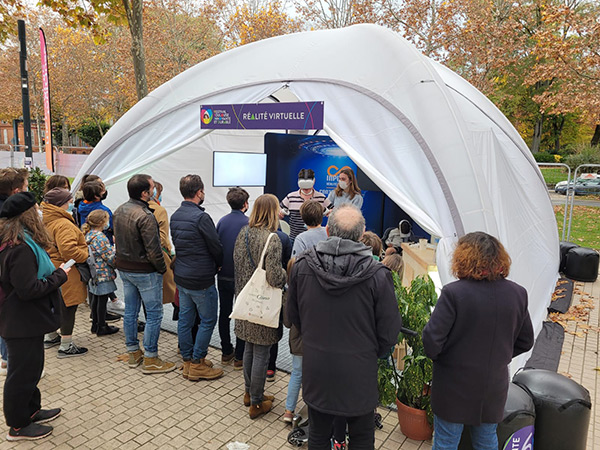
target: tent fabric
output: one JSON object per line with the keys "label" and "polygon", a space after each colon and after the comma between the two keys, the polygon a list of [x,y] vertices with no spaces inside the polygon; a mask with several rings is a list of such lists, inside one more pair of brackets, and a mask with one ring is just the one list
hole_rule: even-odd
{"label": "tent fabric", "polygon": [[[92,152],[74,183],[75,187],[84,173],[97,173],[111,189],[108,204],[114,208],[126,200],[126,181],[134,173],[148,173],[165,186],[163,205],[172,213],[179,205],[178,178],[192,172],[201,175],[207,187],[205,206],[215,221],[230,211],[225,201],[226,188],[212,188],[212,151],[263,152],[265,131],[207,130],[200,129],[200,105],[278,101],[282,98],[325,102],[324,132],[333,138],[343,151],[397,204],[428,232],[441,238],[437,251],[438,270],[443,284],[452,280],[448,264],[457,238],[470,231],[485,231],[500,238],[514,262],[509,278],[528,288],[534,330],[539,333],[558,274],[559,244],[555,218],[546,187],[529,150],[513,126],[487,98],[454,72],[429,59],[396,33],[375,25],[357,25],[343,29],[305,32],[264,40],[222,53],[187,70],[147,95],[115,124]],[[528,354],[513,362],[513,368],[522,366]],[[251,199],[262,193],[262,189],[250,188]]]}

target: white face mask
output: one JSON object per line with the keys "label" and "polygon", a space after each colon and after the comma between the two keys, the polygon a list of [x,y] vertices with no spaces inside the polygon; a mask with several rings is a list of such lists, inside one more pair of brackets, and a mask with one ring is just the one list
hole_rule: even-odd
{"label": "white face mask", "polygon": [[304,189],[306,190],[310,189],[314,186],[315,180],[313,179],[299,179],[298,181],[298,185],[300,189]]}
{"label": "white face mask", "polygon": [[339,181],[338,184],[341,189],[344,190],[348,187],[348,183],[344,181]]}

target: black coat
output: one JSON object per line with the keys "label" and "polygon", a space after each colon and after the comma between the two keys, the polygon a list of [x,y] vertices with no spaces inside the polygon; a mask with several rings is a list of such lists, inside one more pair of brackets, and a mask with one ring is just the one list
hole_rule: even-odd
{"label": "black coat", "polygon": [[183,201],[180,207],[172,215],[170,221],[171,233],[176,254],[174,266],[174,277],[176,284],[190,290],[203,290],[213,285],[215,281],[215,276],[218,270],[223,264],[223,248],[211,217],[206,213],[202,207],[190,201]]}
{"label": "black coat", "polygon": [[335,237],[331,237],[299,256],[291,272],[286,309],[288,320],[301,332],[303,351],[303,399],[311,407],[324,413],[347,417],[363,415],[373,411],[378,404],[377,365],[378,356],[388,353],[397,341],[402,322],[398,310],[390,269],[373,260],[371,249],[362,244]]}
{"label": "black coat", "polygon": [[507,395],[509,379],[508,365],[513,357],[529,350],[534,342],[533,330],[527,307],[527,291],[516,283],[503,279],[495,281],[479,281],[464,279],[445,285],[429,322],[423,330],[423,341],[426,353],[433,361],[432,406],[434,414],[447,421],[477,426],[482,423],[499,423],[502,419]]}
{"label": "black coat", "polygon": [[57,330],[60,325],[60,313],[59,306],[62,301],[59,288],[67,279],[67,274],[61,269],[57,269],[44,280],[38,280],[37,275],[37,262],[34,253],[26,243],[22,243],[13,247],[8,247],[0,253],[0,284],[5,298],[0,303],[0,335],[5,338],[22,338],[39,336]]}

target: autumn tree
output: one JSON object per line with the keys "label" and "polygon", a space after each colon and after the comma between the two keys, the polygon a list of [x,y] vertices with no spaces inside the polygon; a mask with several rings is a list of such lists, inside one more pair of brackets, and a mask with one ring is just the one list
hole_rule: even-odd
{"label": "autumn tree", "polygon": [[300,31],[302,28],[302,24],[300,20],[294,19],[287,14],[279,1],[271,1],[267,3],[250,5],[246,3],[237,5],[235,9],[225,23],[225,27],[227,39],[229,46],[243,45],[252,42],[276,36]]}
{"label": "autumn tree", "polygon": [[86,8],[81,7],[79,2],[72,0],[41,0],[41,3],[59,13],[69,26],[91,29],[95,33],[97,41],[103,41],[107,31],[102,27],[102,19],[117,25],[126,24],[129,30],[131,38],[131,45],[130,50],[134,68],[136,92],[139,101],[148,94],[143,33],[143,0],[88,0]]}

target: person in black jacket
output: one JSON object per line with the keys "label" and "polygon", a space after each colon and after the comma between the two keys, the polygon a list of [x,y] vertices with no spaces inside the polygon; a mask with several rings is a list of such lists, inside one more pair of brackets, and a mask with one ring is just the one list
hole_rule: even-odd
{"label": "person in black jacket", "polygon": [[365,219],[357,208],[350,204],[345,204],[333,209],[327,225],[328,239],[299,255],[290,275],[286,310],[289,322],[296,326],[302,338],[303,352],[302,378],[303,398],[309,409],[309,449],[314,450],[329,449],[333,421],[335,416],[347,417],[351,445],[353,449],[374,449],[374,410],[378,403],[377,358],[386,355],[397,342],[402,323],[398,309],[391,272],[388,268],[373,259],[371,249],[358,241],[365,230]]}
{"label": "person in black jacket", "polygon": [[[178,326],[178,334],[179,346],[184,363],[183,377],[192,381],[203,379],[216,379],[223,375],[223,369],[213,368],[212,362],[206,360],[209,342],[217,320],[218,298],[215,282],[215,276],[223,264],[223,249],[213,221],[201,206],[205,198],[203,181],[199,175],[188,175],[180,179],[180,191],[184,199],[180,207],[171,217],[170,227],[176,254],[174,265],[174,277],[179,293],[180,308]],[[200,325],[195,337],[191,335],[197,313],[200,319]]]}
{"label": "person in black jacket", "polygon": [[496,430],[497,425],[502,419],[508,390],[509,376],[508,365],[512,358],[529,350],[534,344],[533,330],[528,310],[527,292],[523,287],[504,278],[508,275],[511,262],[508,254],[500,242],[494,237],[482,232],[473,232],[460,238],[452,260],[452,272],[459,280],[445,286],[429,321],[423,331],[423,342],[426,354],[433,360],[432,407],[434,414],[434,435],[433,450],[454,450],[458,447],[464,425],[470,425],[474,450],[498,449]]}
{"label": "person in black jacket", "polygon": [[61,298],[59,288],[66,280],[69,270],[62,265],[56,270],[45,249],[51,245],[51,240],[45,229],[37,210],[35,196],[27,191],[10,196],[5,202],[0,212],[0,288],[0,334],[6,341],[10,362],[4,387],[3,406],[6,422],[10,428],[7,437],[9,441],[38,439],[48,436],[53,430],[51,426],[41,425],[60,416],[60,408],[46,410],[41,409],[41,394],[37,386],[44,367],[44,335],[59,328],[59,315]]}

